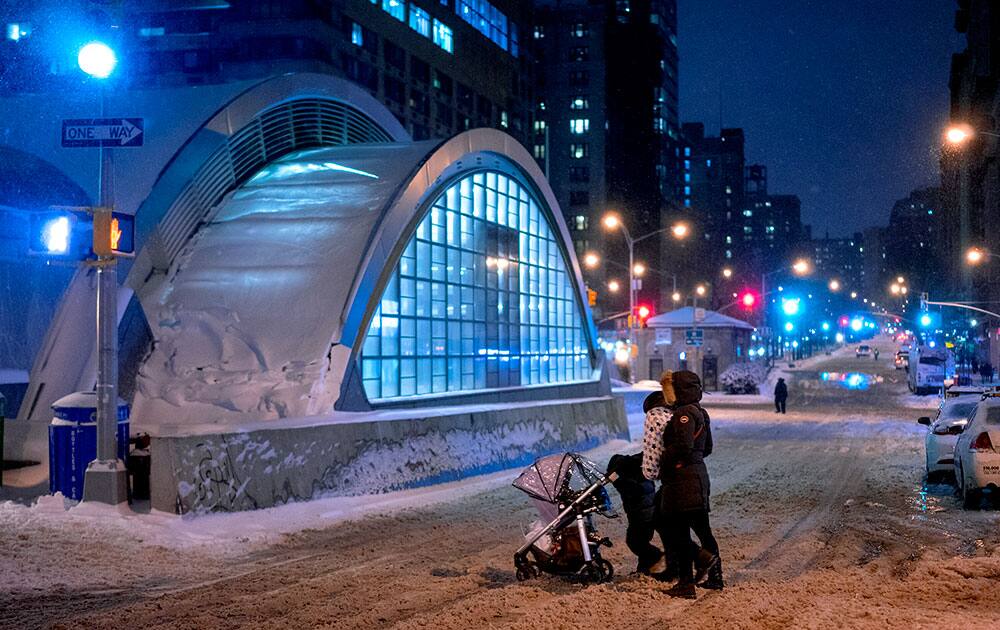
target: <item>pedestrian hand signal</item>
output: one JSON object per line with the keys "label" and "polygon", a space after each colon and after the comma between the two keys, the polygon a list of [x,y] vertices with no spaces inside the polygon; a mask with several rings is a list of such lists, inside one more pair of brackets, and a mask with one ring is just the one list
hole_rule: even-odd
{"label": "pedestrian hand signal", "polygon": [[107,209],[95,209],[94,214],[93,247],[94,253],[99,256],[129,256],[134,254],[134,220],[132,216],[121,213],[114,213]]}

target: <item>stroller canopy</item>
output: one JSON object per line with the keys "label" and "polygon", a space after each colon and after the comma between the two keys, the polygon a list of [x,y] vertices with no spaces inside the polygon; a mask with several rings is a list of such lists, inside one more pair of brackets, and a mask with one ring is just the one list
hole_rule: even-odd
{"label": "stroller canopy", "polygon": [[549,503],[566,502],[573,499],[578,493],[602,479],[602,475],[595,464],[577,453],[552,454],[538,459],[515,479],[512,485],[534,498]]}

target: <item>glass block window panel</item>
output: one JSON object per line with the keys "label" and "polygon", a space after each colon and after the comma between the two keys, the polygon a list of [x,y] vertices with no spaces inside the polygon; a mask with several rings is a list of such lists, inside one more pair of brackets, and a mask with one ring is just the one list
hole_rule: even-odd
{"label": "glass block window panel", "polygon": [[378,303],[360,352],[362,380],[370,400],[591,380],[593,376],[587,338],[573,277],[567,269],[562,245],[538,201],[517,180],[497,171],[480,171],[456,181],[440,194],[407,242]]}

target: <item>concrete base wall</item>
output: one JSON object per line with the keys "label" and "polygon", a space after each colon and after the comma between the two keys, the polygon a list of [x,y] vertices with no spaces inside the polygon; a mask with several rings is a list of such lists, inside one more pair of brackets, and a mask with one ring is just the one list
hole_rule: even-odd
{"label": "concrete base wall", "polygon": [[587,450],[612,439],[628,439],[627,421],[620,398],[603,397],[487,408],[418,409],[396,417],[369,419],[363,413],[358,421],[338,416],[329,422],[306,426],[263,428],[234,432],[180,436],[153,436],[151,446],[152,469],[151,474],[152,508],[177,513],[249,510],[322,497],[378,493],[432,484],[513,467],[525,466],[546,453]]}

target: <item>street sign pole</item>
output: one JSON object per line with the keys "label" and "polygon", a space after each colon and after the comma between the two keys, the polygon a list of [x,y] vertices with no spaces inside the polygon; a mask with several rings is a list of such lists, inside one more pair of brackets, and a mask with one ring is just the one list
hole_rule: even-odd
{"label": "street sign pole", "polygon": [[[124,464],[117,456],[118,363],[117,324],[117,259],[113,255],[99,255],[97,262],[97,286],[96,335],[98,357],[96,393],[97,455],[85,471],[83,500],[116,505],[127,501],[127,478]],[[99,175],[99,208],[95,210],[95,226],[100,219],[110,222],[110,216],[99,219],[97,213],[112,213],[114,203],[114,150],[100,142],[99,147],[100,170]],[[106,89],[101,85],[101,119],[105,113]],[[99,239],[99,230],[94,230],[94,237]]]}

